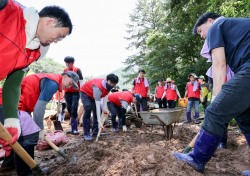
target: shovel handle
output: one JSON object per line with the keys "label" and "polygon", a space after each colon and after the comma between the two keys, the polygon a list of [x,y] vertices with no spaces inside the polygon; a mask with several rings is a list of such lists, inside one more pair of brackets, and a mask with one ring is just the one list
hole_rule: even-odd
{"label": "shovel handle", "polygon": [[58,148],[60,147],[58,147],[46,136],[45,135],[44,140],[56,151],[64,158],[66,158],[66,157],[65,153],[61,150]]}
{"label": "shovel handle", "polygon": [[192,149],[194,146],[196,140],[198,136],[198,132],[196,135],[188,145],[183,151],[183,153],[187,153],[192,150]]}
{"label": "shovel handle", "polygon": [[[18,142],[13,143],[15,144],[9,144],[11,147],[23,160],[31,169],[33,169],[37,167],[37,165],[33,159],[31,157],[23,148]],[[0,138],[1,138],[6,141],[9,142],[11,142],[12,137],[2,124],[0,121]]]}
{"label": "shovel handle", "polygon": [[103,128],[104,123],[106,119],[107,115],[106,116],[103,112],[102,119],[102,120],[101,124],[102,122],[101,126],[103,127],[99,128],[99,129],[96,139],[96,141],[97,143],[100,136],[101,132]]}
{"label": "shovel handle", "polygon": [[137,104],[133,104],[136,106],[134,106],[135,108],[135,112],[137,117],[138,117]]}

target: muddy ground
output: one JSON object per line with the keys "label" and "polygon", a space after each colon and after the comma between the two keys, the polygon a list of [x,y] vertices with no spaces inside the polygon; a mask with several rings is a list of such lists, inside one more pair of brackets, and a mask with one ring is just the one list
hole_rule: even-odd
{"label": "muddy ground", "polygon": [[[154,126],[151,132],[151,127],[143,125],[141,128],[136,128],[133,124],[126,133],[121,131],[115,134],[111,128],[106,128],[106,134],[100,138],[100,142],[87,142],[83,140],[82,133],[82,127],[80,127],[80,135],[76,136],[68,135],[69,139],[68,143],[59,147],[65,150],[70,160],[65,160],[57,154],[54,150],[36,151],[35,155],[35,159],[42,168],[47,167],[51,176],[69,175],[73,176],[84,175],[116,175],[133,176],[142,175],[146,176],[153,175],[157,175],[161,176],[172,175],[183,176],[188,175],[197,176],[201,175],[185,164],[176,160],[170,152],[177,151],[182,151],[192,139],[199,130],[200,125],[194,124],[184,124],[185,118],[185,111],[181,116],[180,121],[174,128],[173,138],[167,141],[161,126]],[[218,150],[206,166],[204,175],[213,176],[211,175],[230,176],[241,175],[242,170],[250,169],[250,156],[248,147],[245,139],[236,127],[229,126],[229,133],[228,148],[223,150]],[[0,175],[15,175],[15,171],[11,172],[0,173]],[[69,128],[68,122],[63,124],[64,128]],[[72,157],[72,153],[75,157],[76,161],[75,163]]]}

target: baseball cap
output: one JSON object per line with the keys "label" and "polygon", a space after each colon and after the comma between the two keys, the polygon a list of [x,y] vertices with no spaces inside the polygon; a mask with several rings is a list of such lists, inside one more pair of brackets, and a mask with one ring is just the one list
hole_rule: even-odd
{"label": "baseball cap", "polygon": [[79,89],[78,84],[79,78],[78,74],[72,71],[68,71],[63,73],[62,74],[62,75],[66,75],[66,74],[71,78],[73,82],[73,86],[75,90],[78,90]]}
{"label": "baseball cap", "polygon": [[192,76],[196,79],[197,77],[195,73],[190,73],[188,77],[188,79],[191,75]]}
{"label": "baseball cap", "polygon": [[139,94],[134,94],[134,97],[137,99],[135,100],[140,102],[142,100],[142,96]]}
{"label": "baseball cap", "polygon": [[165,82],[172,82],[171,78],[167,78]]}
{"label": "baseball cap", "polygon": [[200,74],[199,79],[201,79],[205,80],[205,78],[202,74],[201,76]]}

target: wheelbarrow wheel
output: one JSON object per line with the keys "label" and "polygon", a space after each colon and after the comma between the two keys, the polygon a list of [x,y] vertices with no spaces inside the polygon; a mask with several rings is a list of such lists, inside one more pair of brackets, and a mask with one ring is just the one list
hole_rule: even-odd
{"label": "wheelbarrow wheel", "polygon": [[135,120],[134,123],[137,128],[141,128],[142,124],[143,123],[139,120]]}
{"label": "wheelbarrow wheel", "polygon": [[172,138],[173,134],[173,126],[172,125],[168,125],[167,127],[166,125],[166,131],[167,139],[170,140]]}
{"label": "wheelbarrow wheel", "polygon": [[129,128],[131,127],[132,123],[129,119],[126,119],[126,127]]}
{"label": "wheelbarrow wheel", "polygon": [[[138,128],[141,128],[142,124],[142,120],[138,117],[135,115],[131,114],[131,115],[126,116],[126,121],[129,121],[131,123],[130,126],[133,124]],[[127,123],[126,124],[127,126]]]}

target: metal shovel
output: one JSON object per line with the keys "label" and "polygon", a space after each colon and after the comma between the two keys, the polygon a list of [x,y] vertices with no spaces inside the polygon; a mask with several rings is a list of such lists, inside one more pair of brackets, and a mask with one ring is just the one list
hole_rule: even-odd
{"label": "metal shovel", "polygon": [[58,101],[57,112],[56,116],[56,120],[54,122],[53,120],[54,128],[55,130],[59,130],[63,131],[63,129],[60,121],[58,121],[58,117],[60,112],[60,92],[58,92],[58,98],[59,96]]}
{"label": "metal shovel", "polygon": [[76,162],[76,158],[74,154],[70,155],[70,156],[65,154],[64,151],[63,151],[58,147],[46,136],[45,135],[44,139],[57,153],[65,159],[67,160],[65,161]]}

